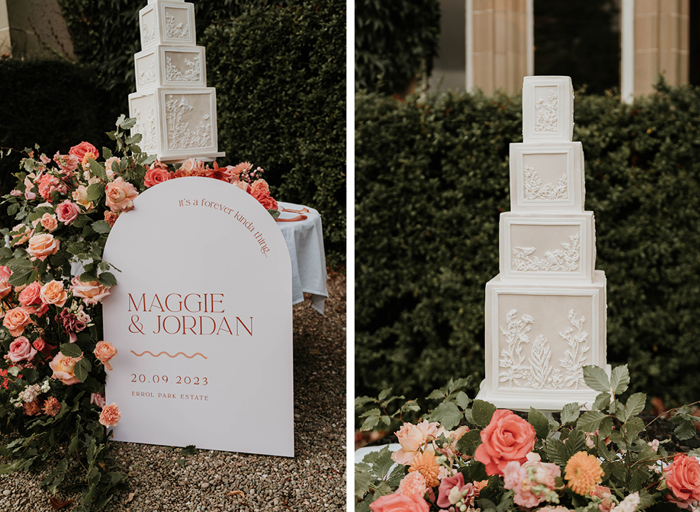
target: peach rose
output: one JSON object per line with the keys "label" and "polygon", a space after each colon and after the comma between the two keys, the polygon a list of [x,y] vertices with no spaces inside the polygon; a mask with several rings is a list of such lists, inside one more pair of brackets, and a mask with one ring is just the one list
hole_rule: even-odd
{"label": "peach rose", "polygon": [[12,271],[6,266],[0,266],[0,280],[6,280],[12,275]]}
{"label": "peach rose", "polygon": [[205,165],[203,161],[192,158],[189,158],[183,162],[178,170],[182,172],[184,176],[196,176],[202,174],[205,170]]}
{"label": "peach rose", "polygon": [[396,434],[401,446],[399,450],[392,455],[393,460],[398,463],[404,465],[410,464],[413,459],[418,453],[419,449],[424,446],[427,442],[434,439],[439,427],[439,423],[429,423],[426,419],[424,421],[416,425],[409,423],[405,423]]}
{"label": "peach rose", "polygon": [[693,457],[689,457],[685,454],[677,454],[672,464],[664,469],[666,483],[672,494],[666,495],[666,499],[681,508],[688,509],[694,509],[700,501],[700,464],[697,459]]}
{"label": "peach rose", "polygon": [[41,284],[37,281],[35,281],[22,290],[18,297],[20,304],[26,307],[29,306],[36,305],[41,303],[41,299],[40,295],[41,289]]}
{"label": "peach rose", "polygon": [[32,256],[31,260],[34,261],[38,258],[43,261],[50,255],[54,254],[59,250],[60,244],[60,240],[54,238],[53,234],[47,233],[32,236],[29,241],[27,252]]}
{"label": "peach rose", "polygon": [[12,230],[12,232],[16,232],[18,234],[11,235],[12,239],[12,245],[15,246],[23,244],[28,241],[33,234],[34,234],[34,230],[29,228],[23,224],[17,224]]}
{"label": "peach rose", "polygon": [[40,294],[41,301],[45,304],[50,305],[54,305],[59,307],[63,307],[67,299],[67,292],[66,292],[62,281],[53,280],[42,287]]}
{"label": "peach rose", "polygon": [[269,194],[270,192],[269,186],[267,182],[263,179],[259,179],[254,182],[251,186],[250,193],[254,196],[257,194]]}
{"label": "peach rose", "polygon": [[147,171],[144,178],[144,185],[149,188],[160,183],[167,181],[172,177],[171,173],[167,169],[163,169],[158,167],[154,167]]}
{"label": "peach rose", "polygon": [[71,290],[74,296],[82,298],[86,305],[92,305],[96,304],[109,294],[109,288],[104,286],[97,281],[83,282],[80,281],[80,276],[73,278],[71,282]]}
{"label": "peach rose", "polygon": [[112,169],[112,164],[116,162],[119,166],[121,160],[117,157],[112,157],[108,159],[107,159],[104,165],[105,169],[105,171],[109,179],[113,179],[114,175],[114,171]]}
{"label": "peach rose", "polygon": [[93,206],[92,202],[88,201],[87,194],[87,188],[83,185],[79,185],[72,193],[72,197],[74,201],[84,207],[87,211],[91,210]]}
{"label": "peach rose", "polygon": [[118,407],[116,403],[111,404],[106,406],[102,409],[99,420],[100,423],[107,428],[116,426],[121,418],[121,414]]}
{"label": "peach rose", "polygon": [[409,497],[402,494],[395,493],[388,495],[382,496],[370,504],[370,509],[374,512],[429,512],[430,507],[423,497],[416,493]]}
{"label": "peach rose", "polygon": [[113,212],[128,211],[133,209],[133,201],[139,194],[132,184],[124,181],[122,177],[118,177],[117,179],[107,185],[105,189],[107,207]]}
{"label": "peach rose", "polygon": [[116,348],[110,343],[105,341],[101,341],[97,343],[94,354],[96,358],[102,362],[109,371],[113,369],[109,362],[118,352]]}
{"label": "peach rose", "polygon": [[249,185],[247,182],[243,181],[237,181],[232,183],[235,186],[239,188],[245,192],[248,192],[249,186]]}
{"label": "peach rose", "polygon": [[1,299],[9,295],[12,291],[12,286],[9,284],[8,279],[1,279],[0,282],[0,299]]}
{"label": "peach rose", "polygon": [[67,385],[73,385],[81,381],[75,376],[75,367],[78,361],[82,360],[83,354],[78,358],[67,357],[63,353],[59,352],[49,363],[50,368],[53,370],[52,378],[57,379]]}
{"label": "peach rose", "polygon": [[41,225],[45,230],[49,232],[53,232],[58,227],[58,223],[55,215],[50,214],[48,213],[44,213],[40,220]]}
{"label": "peach rose", "polygon": [[483,463],[486,467],[486,472],[489,476],[494,475],[503,475],[503,471],[508,462],[516,461],[523,465],[527,460],[527,455],[533,448],[536,436],[534,428],[525,420],[508,410],[496,410],[493,415],[489,425],[480,432],[482,443],[477,449],[474,456],[476,460]]}
{"label": "peach rose", "polygon": [[24,360],[29,361],[33,359],[37,352],[30,341],[25,336],[20,336],[10,343],[9,352],[5,357],[14,363],[17,363]]}
{"label": "peach rose", "polygon": [[93,145],[88,142],[83,141],[79,145],[71,147],[68,154],[76,156],[85,166],[89,158],[97,159],[99,157],[99,153],[97,149]]}
{"label": "peach rose", "polygon": [[12,336],[21,336],[26,326],[32,323],[29,310],[23,307],[17,307],[6,312],[3,320],[3,324],[9,331]]}
{"label": "peach rose", "polygon": [[78,216],[80,212],[80,207],[76,204],[67,199],[62,202],[56,206],[56,214],[59,221],[64,223],[65,226],[73,222]]}

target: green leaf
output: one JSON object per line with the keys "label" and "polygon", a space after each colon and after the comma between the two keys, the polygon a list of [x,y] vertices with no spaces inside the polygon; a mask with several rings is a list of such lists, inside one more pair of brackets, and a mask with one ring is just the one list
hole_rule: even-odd
{"label": "green leaf", "polygon": [[481,430],[475,429],[467,432],[457,441],[456,448],[459,452],[463,454],[472,456],[477,448],[481,443],[481,439],[480,434]]}
{"label": "green leaf", "polygon": [[95,160],[91,158],[88,160],[90,168],[90,172],[101,179],[105,182],[108,181],[108,178],[104,168],[101,164],[95,161]]}
{"label": "green leaf", "polygon": [[80,348],[77,344],[73,343],[64,343],[60,345],[60,350],[63,355],[68,357],[77,358],[81,356],[82,352]]}
{"label": "green leaf", "polygon": [[610,406],[611,400],[611,396],[609,392],[607,392],[598,394],[595,400],[593,407],[596,410],[602,411],[606,409]]}
{"label": "green leaf", "polygon": [[444,429],[450,430],[459,424],[462,417],[462,414],[458,407],[452,402],[442,402],[432,413],[430,416],[430,420],[439,422]]}
{"label": "green leaf", "polygon": [[366,418],[366,419],[363,423],[360,429],[362,431],[372,430],[377,424],[379,420],[379,415],[374,415]]}
{"label": "green leaf", "polygon": [[626,421],[637,416],[643,411],[646,403],[646,394],[642,393],[636,393],[631,395],[626,404],[623,410],[621,420]]}
{"label": "green leaf", "polygon": [[428,399],[444,399],[446,395],[444,391],[439,389],[435,389],[425,398]]}
{"label": "green leaf", "polygon": [[620,395],[626,391],[629,385],[630,381],[629,371],[628,370],[627,365],[623,365],[617,367],[612,370],[610,381],[610,385],[616,395]]}
{"label": "green leaf", "polygon": [[472,416],[475,424],[481,427],[485,427],[489,424],[494,413],[497,409],[494,405],[488,402],[478,399],[474,401],[472,407]]}
{"label": "green leaf", "polygon": [[123,130],[128,130],[132,129],[135,125],[136,123],[136,119],[134,118],[127,118],[126,120],[121,123],[120,128]]}
{"label": "green leaf", "polygon": [[611,390],[609,378],[604,370],[600,367],[592,365],[587,365],[583,367],[584,380],[587,385],[594,390],[601,392],[607,392]]}
{"label": "green leaf", "polygon": [[381,391],[378,397],[378,400],[381,402],[385,400],[390,394],[392,390],[392,388],[388,388]]}
{"label": "green leaf", "polygon": [[106,234],[110,232],[111,228],[111,227],[107,221],[103,220],[99,220],[91,224],[92,229],[97,233],[102,234]]}
{"label": "green leaf", "polygon": [[[96,202],[104,195],[105,185],[102,183],[94,183],[89,185],[87,189],[87,197],[88,201]],[[82,227],[81,225],[77,227]]]}
{"label": "green leaf", "polygon": [[537,435],[540,439],[546,438],[549,433],[549,422],[545,415],[531,406],[528,415],[528,421],[534,428]]}
{"label": "green leaf", "polygon": [[371,481],[371,474],[367,471],[363,471],[356,467],[355,470],[355,497],[359,499],[369,492]]}
{"label": "green leaf", "polygon": [[584,451],[586,448],[585,439],[585,435],[581,430],[573,429],[570,433],[566,441],[565,447],[566,445],[567,453],[569,458],[579,451]]}
{"label": "green leaf", "polygon": [[104,286],[111,287],[109,286],[114,286],[118,283],[115,277],[112,273],[108,272],[105,272],[98,275],[98,282]]}
{"label": "green leaf", "polygon": [[89,371],[91,370],[92,366],[89,360],[85,358],[82,358],[76,363],[75,368],[75,377],[78,378],[81,382],[85,382],[88,376]]}
{"label": "green leaf", "polygon": [[459,391],[455,396],[455,403],[463,410],[467,409],[471,400],[465,392],[461,391]]}
{"label": "green leaf", "polygon": [[111,158],[113,155],[112,150],[106,147],[103,147],[102,149],[102,153],[103,157],[107,160]]}
{"label": "green leaf", "polygon": [[88,282],[97,281],[97,277],[94,273],[86,271],[82,273],[79,277],[81,282]]}
{"label": "green leaf", "polygon": [[562,424],[573,424],[579,418],[580,414],[580,405],[577,403],[569,403],[564,406],[561,413],[561,420]]}
{"label": "green leaf", "polygon": [[563,442],[557,439],[549,439],[547,442],[547,452],[550,462],[554,463],[560,466],[565,466],[568,460],[568,455],[566,447]]}
{"label": "green leaf", "polygon": [[607,416],[599,411],[585,411],[578,420],[577,425],[577,429],[587,433],[594,432],[598,429],[600,425],[602,420]]}
{"label": "green leaf", "polygon": [[674,430],[674,435],[681,441],[693,438],[696,433],[696,429],[692,421],[684,420],[679,423],[679,424]]}
{"label": "green leaf", "polygon": [[189,456],[196,455],[197,453],[197,449],[195,445],[188,445],[185,447],[180,449],[179,454],[182,456]]}

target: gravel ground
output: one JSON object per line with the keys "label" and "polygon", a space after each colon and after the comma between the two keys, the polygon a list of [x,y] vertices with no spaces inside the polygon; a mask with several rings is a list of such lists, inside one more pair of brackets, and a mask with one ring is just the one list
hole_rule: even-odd
{"label": "gravel ground", "polygon": [[[294,308],[295,458],[287,458],[199,450],[196,455],[181,457],[178,449],[131,443],[113,443],[112,454],[128,475],[128,485],[118,493],[107,511],[149,512],[154,511],[248,512],[279,511],[337,511],[346,509],[346,282],[344,274],[330,273],[328,284],[329,296],[323,317],[312,309],[308,300]],[[0,476],[0,509],[18,511],[53,511],[47,492],[37,486],[51,469]],[[66,500],[79,500],[79,494],[60,489],[56,497]],[[74,510],[75,502],[60,511]]]}

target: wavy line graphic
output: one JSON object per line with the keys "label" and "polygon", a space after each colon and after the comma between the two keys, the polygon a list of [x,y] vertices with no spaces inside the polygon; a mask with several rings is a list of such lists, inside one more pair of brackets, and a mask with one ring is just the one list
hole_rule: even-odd
{"label": "wavy line graphic", "polygon": [[153,353],[147,350],[139,354],[132,350],[130,351],[138,357],[140,357],[147,353],[154,357],[158,357],[164,354],[170,357],[170,358],[174,358],[178,356],[178,355],[182,355],[189,359],[193,358],[198,355],[207,360],[207,357],[200,353],[194,353],[193,355],[189,356],[183,352],[179,352],[173,355],[165,351],[161,351],[161,352],[157,354],[153,354]]}

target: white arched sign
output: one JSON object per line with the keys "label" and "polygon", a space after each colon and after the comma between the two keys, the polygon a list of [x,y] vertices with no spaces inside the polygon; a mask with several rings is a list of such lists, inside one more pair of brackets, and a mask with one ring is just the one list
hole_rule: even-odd
{"label": "white arched sign", "polygon": [[187,177],[167,181],[143,192],[134,202],[134,209],[121,215],[110,232],[103,258],[115,266],[118,284],[104,301],[104,336],[119,352],[111,361],[113,370],[107,372],[106,401],[118,403],[122,416],[114,431],[114,440],[174,446],[194,445],[200,448],[272,455],[294,456],[293,415],[293,379],[291,265],[288,250],[280,230],[268,212],[252,196],[227,183],[208,178]]}

